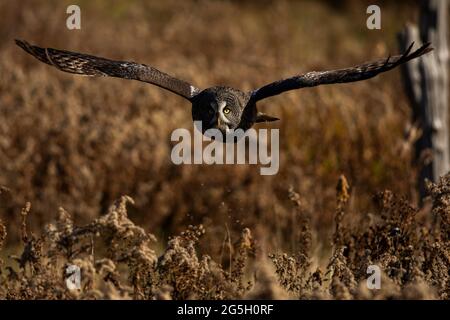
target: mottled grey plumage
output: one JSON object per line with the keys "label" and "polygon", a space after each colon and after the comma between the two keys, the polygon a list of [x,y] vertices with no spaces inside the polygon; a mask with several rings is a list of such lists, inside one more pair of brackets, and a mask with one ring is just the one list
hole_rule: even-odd
{"label": "mottled grey plumage", "polygon": [[16,44],[39,60],[45,63],[53,66],[62,71],[77,74],[91,76],[108,76],[136,80],[153,84],[168,90],[181,96],[188,99],[200,91],[199,89],[182,80],[173,77],[147,65],[124,61],[116,61],[90,55],[62,50],[47,48],[43,48],[28,44],[26,41],[16,40]]}
{"label": "mottled grey plumage", "polygon": [[348,68],[318,72],[314,71],[301,75],[296,76],[286,79],[277,81],[264,86],[252,92],[252,100],[257,101],[276,95],[286,91],[298,89],[306,87],[312,87],[324,84],[346,83],[369,79],[379,74],[390,70],[404,63],[421,56],[433,50],[430,43],[425,44],[415,51],[411,52],[414,42],[409,47],[403,54],[374,61]]}
{"label": "mottled grey plumage", "polygon": [[[194,121],[201,121],[203,132],[210,128],[218,128],[223,134],[232,129],[241,128],[245,130],[249,129],[255,121],[256,117],[256,107],[250,107],[249,102],[251,95],[236,89],[228,87],[217,86],[205,89],[191,99],[192,105],[192,116]],[[224,113],[226,107],[230,110]]]}
{"label": "mottled grey plumage", "polygon": [[279,119],[257,112],[256,104],[257,101],[291,90],[307,87],[312,87],[324,84],[328,84],[352,82],[368,79],[394,68],[410,60],[418,57],[432,50],[429,43],[411,53],[413,43],[404,54],[348,68],[321,72],[310,72],[290,78],[274,82],[248,93],[229,87],[217,86],[201,90],[186,82],[173,77],[147,65],[123,61],[116,61],[84,54],[31,45],[24,41],[16,40],[17,45],[41,61],[57,68],[62,71],[91,76],[110,76],[147,82],[158,86],[184,97],[192,103],[192,116],[194,121],[201,121],[203,132],[211,128],[217,128],[223,133],[239,128],[246,130],[258,122],[274,121]]}

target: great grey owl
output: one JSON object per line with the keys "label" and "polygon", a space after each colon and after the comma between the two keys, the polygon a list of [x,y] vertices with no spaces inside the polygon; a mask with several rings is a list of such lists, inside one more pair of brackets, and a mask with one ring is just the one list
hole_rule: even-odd
{"label": "great grey owl", "polygon": [[270,83],[250,92],[246,92],[226,86],[215,86],[202,90],[185,81],[173,77],[150,66],[133,62],[111,60],[86,54],[35,46],[21,40],[16,40],[16,44],[39,60],[66,72],[90,76],[109,76],[146,82],[168,90],[190,101],[192,105],[192,117],[194,121],[201,121],[203,133],[208,129],[213,128],[219,129],[225,135],[229,132],[239,128],[245,131],[256,123],[274,121],[280,119],[258,112],[256,106],[257,101],[291,90],[328,84],[353,82],[371,78],[381,73],[392,69],[410,60],[418,57],[432,50],[429,42],[412,52],[413,43],[403,54],[347,68],[328,71],[314,71]]}

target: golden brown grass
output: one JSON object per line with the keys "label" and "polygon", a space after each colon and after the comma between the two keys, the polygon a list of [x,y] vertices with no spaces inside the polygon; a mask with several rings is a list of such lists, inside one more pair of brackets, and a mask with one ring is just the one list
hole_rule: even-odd
{"label": "golden brown grass", "polygon": [[[340,178],[337,191],[336,228],[331,255],[325,268],[312,266],[309,223],[305,218],[295,192],[291,191],[294,212],[302,223],[299,227],[298,251],[291,254],[278,253],[266,255],[253,239],[250,229],[244,228],[238,241],[229,247],[230,253],[229,267],[198,251],[206,230],[202,225],[189,227],[179,235],[171,238],[162,254],[158,256],[154,250],[155,237],[133,223],[127,216],[127,203],[134,203],[130,197],[124,196],[114,203],[105,214],[84,226],[75,226],[69,213],[61,208],[56,223],[47,225],[41,236],[28,235],[27,218],[30,212],[29,202],[22,210],[22,254],[10,257],[18,262],[19,268],[6,267],[7,273],[0,275],[0,298],[17,299],[238,299],[246,298],[269,299],[448,299],[450,279],[449,199],[450,175],[443,178],[439,184],[430,184],[428,188],[432,198],[433,219],[417,217],[419,211],[387,190],[376,196],[379,207],[371,218],[360,224],[342,223],[349,200],[345,177]],[[81,268],[82,281],[80,290],[68,290],[65,285],[65,268],[73,264]],[[377,264],[383,270],[380,290],[368,290],[366,283],[368,265]],[[0,221],[0,246],[5,235],[5,228]]]}
{"label": "golden brown grass", "polygon": [[[221,84],[248,89],[303,71],[345,66],[397,52],[396,35],[405,22],[416,19],[417,8],[409,2],[391,2],[383,7],[383,30],[367,31],[364,2],[264,1],[263,7],[252,2],[216,1],[127,1],[81,1],[82,30],[70,31],[65,28],[65,9],[70,2],[54,1],[0,2],[0,171],[0,243],[8,254],[17,254],[19,242],[25,248],[16,263],[2,254],[4,288],[0,296],[23,298],[71,298],[62,281],[63,265],[78,261],[87,275],[79,297],[141,298],[334,297],[418,297],[448,297],[448,278],[436,275],[448,273],[448,239],[437,235],[439,228],[448,228],[445,198],[434,186],[432,213],[441,220],[434,222],[429,207],[417,211],[415,187],[416,168],[411,165],[411,147],[416,137],[409,121],[410,113],[398,70],[363,83],[322,87],[290,93],[261,102],[260,109],[283,119],[272,126],[280,129],[280,173],[274,177],[260,176],[256,166],[174,166],[170,160],[170,132],[177,127],[192,128],[189,105],[179,98],[150,85],[115,79],[92,79],[63,74],[30,58],[14,46],[13,38],[22,38],[36,44],[85,52],[117,59],[129,59],[148,64],[204,87]],[[367,292],[360,286],[368,260],[382,263],[387,283],[381,293]],[[337,206],[335,184],[342,174],[347,178],[350,189],[341,184]],[[397,198],[387,191],[373,201],[372,195],[387,188],[402,196]],[[135,205],[125,208],[124,194],[130,195]],[[391,239],[391,228],[399,228],[402,236]],[[29,210],[26,232],[19,226]],[[19,212],[26,202],[32,203],[30,208]],[[115,245],[106,251],[102,241]],[[58,223],[44,229],[52,220]]]}

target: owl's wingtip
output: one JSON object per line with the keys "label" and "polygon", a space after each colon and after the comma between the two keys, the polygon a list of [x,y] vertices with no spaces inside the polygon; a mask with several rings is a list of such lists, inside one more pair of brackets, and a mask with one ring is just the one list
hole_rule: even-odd
{"label": "owl's wingtip", "polygon": [[13,39],[15,40],[15,44],[26,51],[28,51],[27,48],[30,47],[30,46],[27,41],[19,39]]}
{"label": "owl's wingtip", "polygon": [[26,43],[26,41],[25,40],[17,39],[18,38],[14,39],[14,40],[17,46],[18,44],[19,46]]}

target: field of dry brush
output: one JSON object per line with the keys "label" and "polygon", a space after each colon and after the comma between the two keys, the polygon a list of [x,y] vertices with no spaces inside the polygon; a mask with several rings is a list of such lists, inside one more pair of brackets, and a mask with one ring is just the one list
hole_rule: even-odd
{"label": "field of dry brush", "polygon": [[[280,172],[273,176],[261,176],[255,165],[174,165],[170,159],[172,130],[182,127],[192,130],[190,105],[178,97],[151,85],[110,78],[94,79],[66,74],[34,60],[14,45],[15,37],[44,46],[84,52],[119,60],[132,60],[150,65],[203,87],[221,84],[249,90],[271,81],[305,71],[342,67],[397,53],[396,35],[408,21],[417,21],[418,9],[409,1],[383,1],[382,31],[366,29],[366,1],[213,1],[79,1],[82,14],[82,30],[70,31],[65,27],[66,9],[71,1],[0,1],[0,299],[224,299],[255,298],[278,299],[359,299],[376,298],[449,299],[450,287],[450,176],[428,186],[429,195],[420,206],[416,190],[417,165],[412,162],[413,145],[418,133],[411,124],[408,100],[403,91],[399,69],[361,83],[304,89],[262,101],[258,108],[282,120],[262,127],[280,128]],[[82,269],[82,289],[69,291],[64,283],[64,269],[74,263]],[[377,264],[382,269],[382,285],[379,291],[366,288],[367,265]]]}

